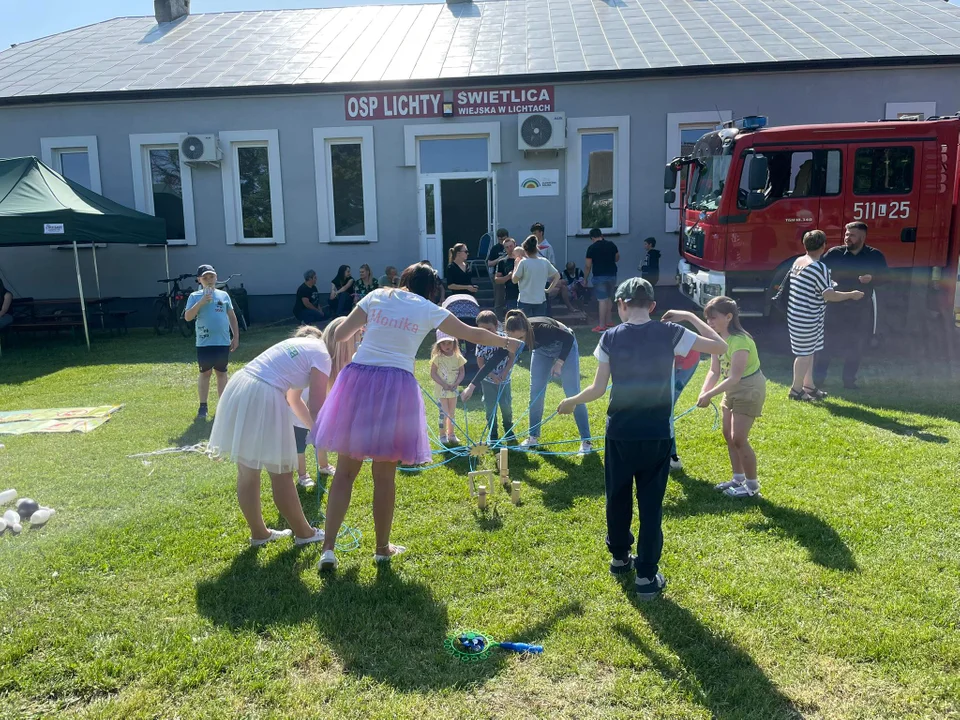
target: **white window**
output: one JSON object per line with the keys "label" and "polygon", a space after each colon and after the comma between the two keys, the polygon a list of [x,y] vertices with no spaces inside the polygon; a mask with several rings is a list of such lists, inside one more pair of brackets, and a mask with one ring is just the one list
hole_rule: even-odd
{"label": "white window", "polygon": [[[487,166],[484,171],[489,170],[489,166],[501,163],[501,135],[499,122],[478,122],[474,123],[438,124],[412,124],[404,126],[404,165],[419,168],[418,161],[423,162],[424,142],[427,147],[427,158],[436,158],[436,151],[445,147],[441,141],[454,135],[461,139],[472,136],[477,146],[470,148],[469,153],[474,160],[482,138],[486,138]],[[420,173],[426,172],[421,166]],[[440,143],[434,143],[433,140],[440,140]]]}
{"label": "white window", "polygon": [[[732,111],[712,109],[708,111],[680,113],[668,113],[667,118],[666,156],[665,163],[676,157],[690,154],[696,141],[704,134],[716,129],[723,123],[732,120]],[[667,206],[665,220],[665,231],[670,232],[677,232],[679,228],[679,222],[680,216],[677,208]],[[682,188],[678,187],[677,192],[678,199],[682,197],[681,192]]]}
{"label": "white window", "polygon": [[[96,136],[41,138],[41,158],[44,163],[65,178],[101,195],[101,183],[97,140]],[[78,244],[78,248],[92,248],[92,243]],[[50,246],[56,249],[69,249],[73,246]],[[96,243],[97,247],[102,248],[106,247],[106,243]]]}
{"label": "white window", "polygon": [[936,115],[936,102],[888,102],[885,107],[885,119],[889,120],[906,119],[913,119],[924,120]]}
{"label": "white window", "polygon": [[567,235],[586,235],[592,227],[598,227],[608,234],[624,234],[629,232],[630,166],[629,116],[614,117],[570,118],[567,124]]}
{"label": "white window", "polygon": [[182,161],[179,144],[182,133],[130,135],[131,154],[135,207],[139,211],[163,218],[166,222],[168,244],[173,245],[196,245],[196,231],[191,168]]}
{"label": "white window", "polygon": [[96,193],[101,194],[101,183],[97,140],[96,136],[41,138],[41,152],[43,162],[66,178]]}
{"label": "white window", "polygon": [[318,206],[319,242],[377,242],[378,236],[373,127],[331,127],[314,129],[314,147]]}
{"label": "white window", "polygon": [[219,140],[222,152],[221,173],[223,188],[227,244],[281,244],[285,242],[278,130],[258,131],[229,131],[220,133]]}

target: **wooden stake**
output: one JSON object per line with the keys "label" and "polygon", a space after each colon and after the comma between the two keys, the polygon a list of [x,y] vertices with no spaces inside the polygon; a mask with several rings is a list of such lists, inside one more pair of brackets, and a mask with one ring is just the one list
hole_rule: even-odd
{"label": "wooden stake", "polygon": [[513,481],[511,485],[511,502],[516,505],[520,503],[520,487],[521,483],[518,481]]}
{"label": "wooden stake", "polygon": [[487,506],[487,491],[485,485],[480,485],[478,488],[478,505],[479,509],[485,509]]}

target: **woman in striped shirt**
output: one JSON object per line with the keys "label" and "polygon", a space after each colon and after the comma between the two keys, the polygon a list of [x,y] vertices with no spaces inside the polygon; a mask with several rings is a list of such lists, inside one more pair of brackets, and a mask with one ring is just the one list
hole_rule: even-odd
{"label": "woman in striped shirt", "polygon": [[790,271],[787,319],[792,352],[795,356],[793,381],[789,396],[792,400],[807,401],[822,399],[826,395],[814,386],[812,375],[814,354],[824,349],[824,325],[826,302],[859,301],[865,296],[861,291],[841,292],[834,289],[829,269],[819,260],[825,250],[826,237],[824,231],[814,230],[804,234],[803,243],[806,253],[795,261]]}

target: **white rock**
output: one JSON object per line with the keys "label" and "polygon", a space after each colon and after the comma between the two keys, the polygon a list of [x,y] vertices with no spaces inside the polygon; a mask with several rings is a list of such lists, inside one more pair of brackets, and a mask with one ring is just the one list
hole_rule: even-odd
{"label": "white rock", "polygon": [[7,510],[3,515],[3,520],[6,522],[7,526],[12,527],[13,525],[20,524],[21,518],[15,510]]}
{"label": "white rock", "polygon": [[49,520],[51,516],[49,511],[45,509],[41,509],[34,513],[30,518],[30,525],[37,527],[44,525]]}
{"label": "white rock", "polygon": [[0,492],[0,504],[6,504],[11,503],[16,500],[17,496],[17,491],[14,489],[8,489]]}

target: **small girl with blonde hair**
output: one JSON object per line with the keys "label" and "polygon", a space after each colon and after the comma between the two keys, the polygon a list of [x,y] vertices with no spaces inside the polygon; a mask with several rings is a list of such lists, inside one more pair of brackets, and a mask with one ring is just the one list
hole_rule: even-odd
{"label": "small girl with blonde hair", "polygon": [[443,445],[451,445],[460,443],[454,432],[454,419],[458,395],[458,387],[464,376],[466,360],[461,353],[457,339],[437,329],[436,334],[437,339],[431,353],[431,377],[436,382],[435,392],[443,413],[444,429],[440,440]]}

